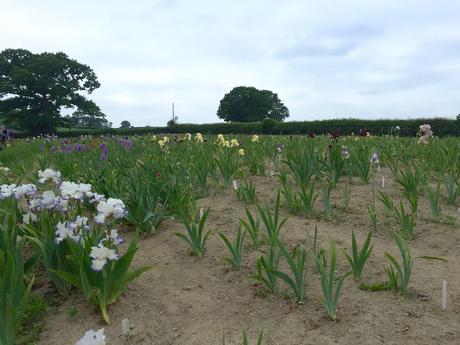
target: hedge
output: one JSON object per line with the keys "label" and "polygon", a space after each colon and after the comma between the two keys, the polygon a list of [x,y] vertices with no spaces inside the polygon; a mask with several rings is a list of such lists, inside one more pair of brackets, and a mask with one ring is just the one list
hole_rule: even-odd
{"label": "hedge", "polygon": [[194,133],[199,132],[203,134],[262,134],[285,135],[303,135],[311,133],[317,135],[331,133],[335,128],[339,129],[341,135],[348,135],[354,133],[358,134],[361,128],[365,128],[373,135],[382,135],[394,133],[394,128],[399,125],[400,129],[399,136],[415,136],[420,125],[426,123],[430,124],[435,136],[460,136],[460,120],[441,118],[420,118],[416,119],[400,120],[396,119],[388,120],[384,119],[376,120],[348,119],[336,119],[328,120],[306,121],[279,122],[272,120],[265,120],[261,122],[245,123],[225,123],[203,124],[179,124],[168,127],[146,127],[124,128],[111,129],[113,128],[87,130],[89,129],[80,129],[64,130],[58,131],[58,135],[62,137],[72,137],[91,134],[96,135],[136,135],[151,134]]}

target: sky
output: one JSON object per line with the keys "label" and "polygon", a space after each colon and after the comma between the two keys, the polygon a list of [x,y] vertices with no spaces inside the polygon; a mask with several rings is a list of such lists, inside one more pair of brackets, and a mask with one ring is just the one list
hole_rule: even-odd
{"label": "sky", "polygon": [[339,118],[409,118],[434,116],[455,117],[460,111],[460,0],[415,1],[409,0],[334,0],[213,0],[138,0],[134,1],[102,0],[0,0],[0,50],[7,48],[24,48],[35,53],[64,51],[68,56],[92,67],[102,85],[90,95],[117,128],[123,119],[136,126],[162,126],[171,118],[171,105],[173,101],[179,123],[210,123],[222,121],[215,115],[221,98],[235,86],[251,86],[276,92],[290,111],[289,120],[309,120]]}

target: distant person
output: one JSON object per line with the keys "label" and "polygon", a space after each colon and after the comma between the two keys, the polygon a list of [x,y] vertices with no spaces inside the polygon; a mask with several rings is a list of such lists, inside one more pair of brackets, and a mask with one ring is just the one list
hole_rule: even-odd
{"label": "distant person", "polygon": [[0,149],[2,149],[6,148],[8,139],[8,131],[5,129],[3,129],[1,134],[0,141]]}

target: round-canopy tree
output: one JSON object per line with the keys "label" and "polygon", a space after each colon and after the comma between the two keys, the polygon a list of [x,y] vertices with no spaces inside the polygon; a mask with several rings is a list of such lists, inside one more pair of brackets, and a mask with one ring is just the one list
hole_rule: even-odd
{"label": "round-canopy tree", "polygon": [[109,123],[104,114],[89,115],[84,111],[80,110],[76,110],[73,114],[65,116],[63,126],[71,128],[75,127],[80,128],[93,128],[91,129],[110,127]]}
{"label": "round-canopy tree", "polygon": [[0,121],[12,127],[33,133],[55,132],[57,126],[61,125],[63,119],[60,112],[62,108],[76,109],[87,115],[98,117],[105,116],[94,102],[85,98],[84,93],[90,94],[100,86],[95,73],[90,67],[70,58],[63,52],[34,54],[26,50],[20,49],[6,49],[0,53]]}
{"label": "round-canopy tree", "polygon": [[120,125],[120,128],[129,128],[131,127],[131,123],[129,121],[125,120],[123,120]]}
{"label": "round-canopy tree", "polygon": [[217,113],[218,117],[226,121],[241,122],[250,122],[261,121],[266,118],[270,118],[279,121],[281,121],[289,116],[289,111],[286,106],[282,103],[277,94],[267,90],[259,90],[254,87],[239,86],[234,88],[228,93],[224,97],[221,101]]}

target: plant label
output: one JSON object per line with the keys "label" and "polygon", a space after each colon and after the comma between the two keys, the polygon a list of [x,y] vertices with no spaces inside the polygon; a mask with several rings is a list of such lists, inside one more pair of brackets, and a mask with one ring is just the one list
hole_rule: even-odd
{"label": "plant label", "polygon": [[442,283],[441,296],[441,306],[442,310],[446,310],[447,309],[448,291],[448,286],[447,281],[445,278]]}
{"label": "plant label", "polygon": [[123,319],[121,323],[121,328],[122,336],[125,337],[129,337],[130,331],[130,323],[128,319]]}

